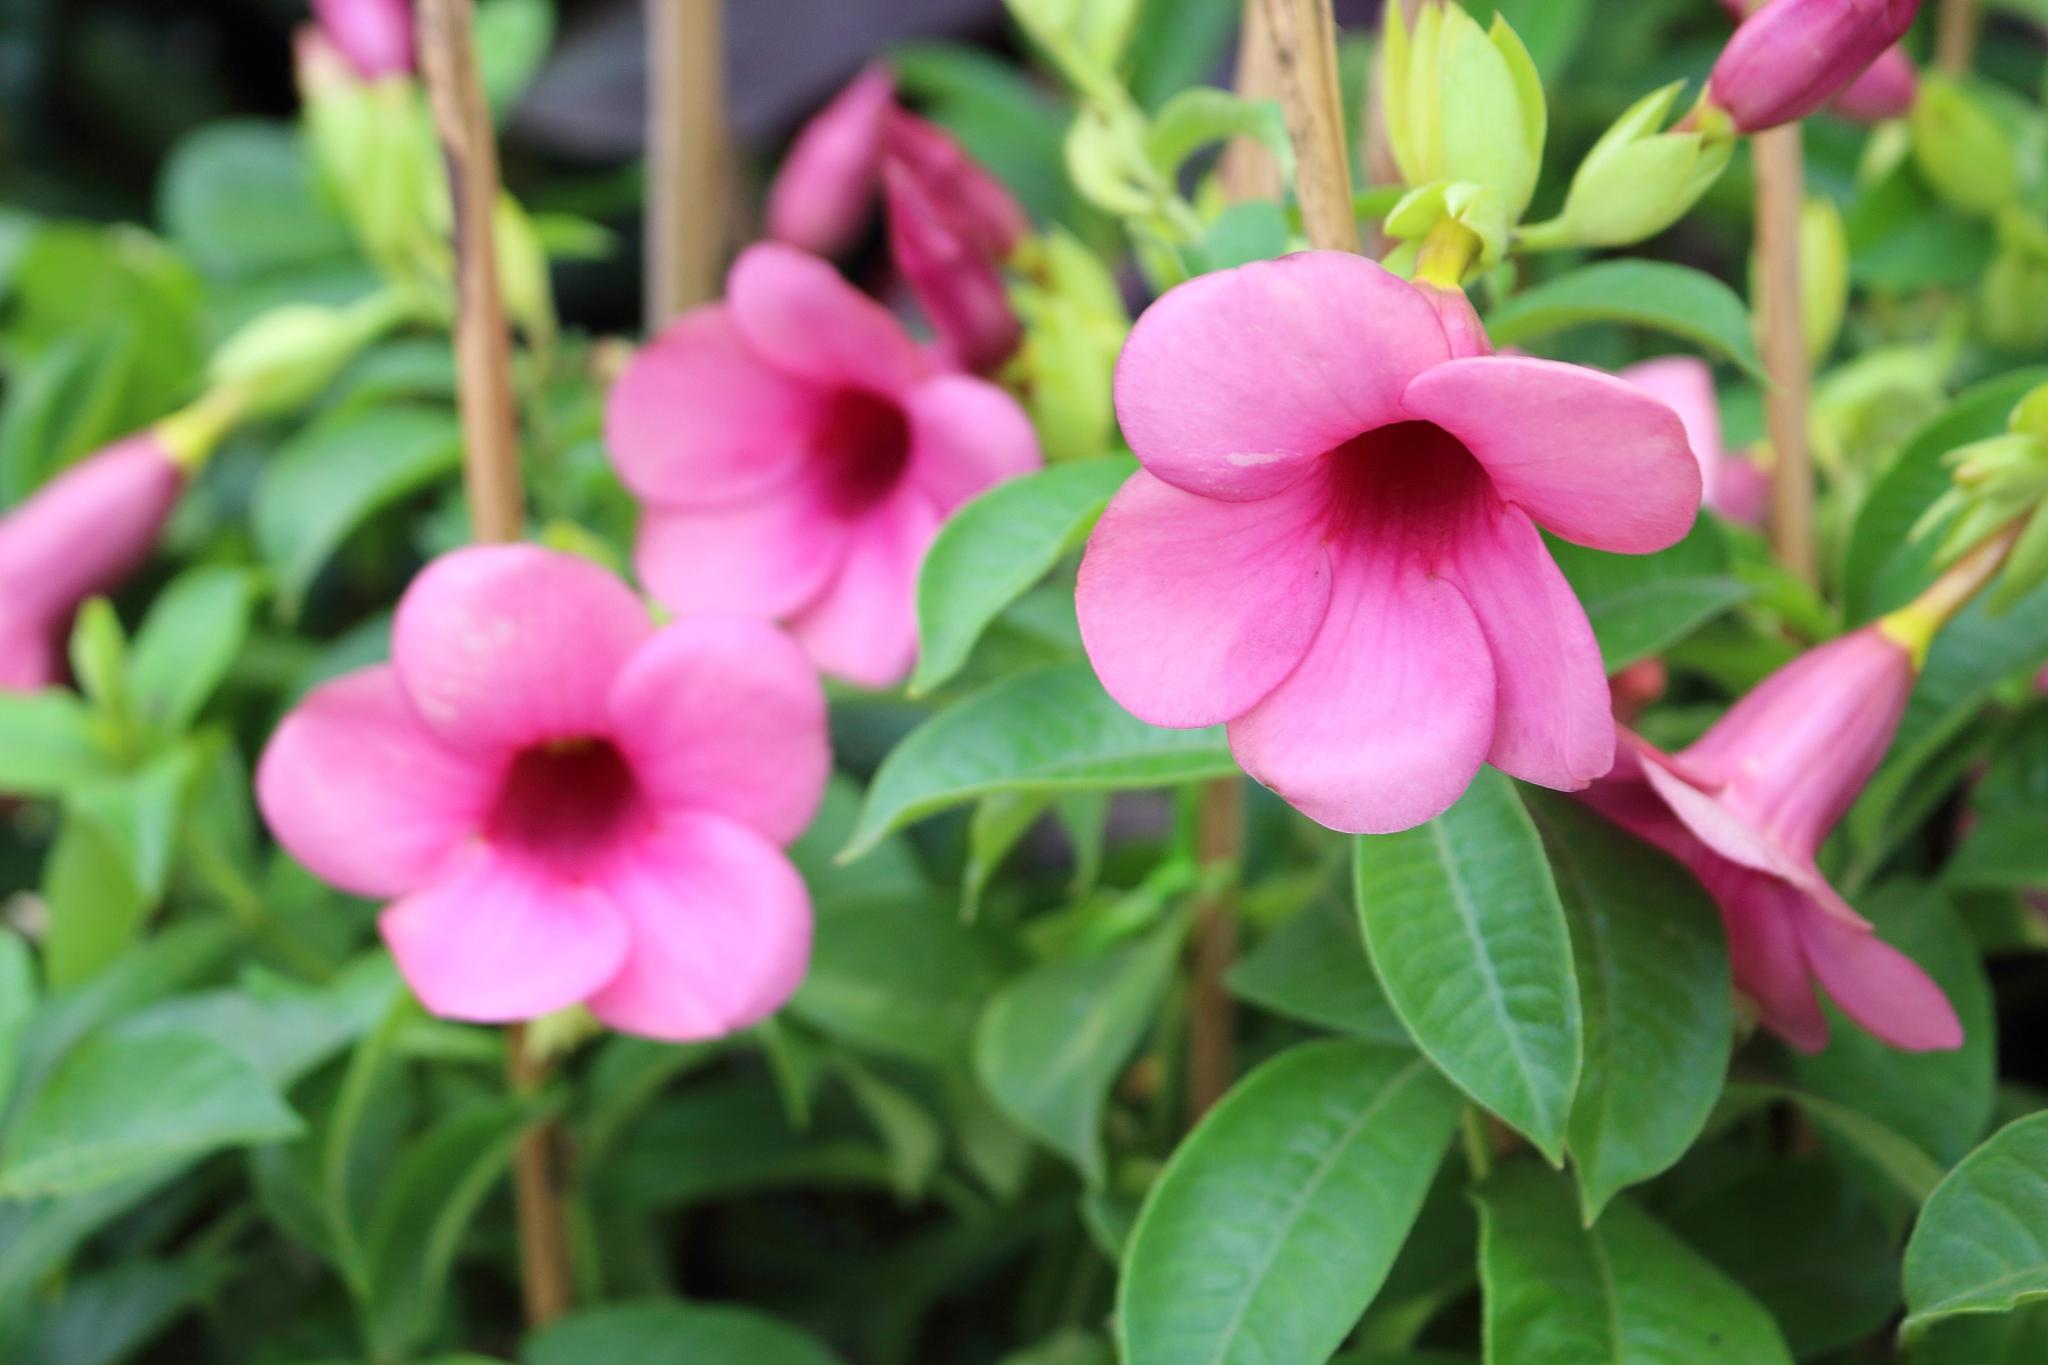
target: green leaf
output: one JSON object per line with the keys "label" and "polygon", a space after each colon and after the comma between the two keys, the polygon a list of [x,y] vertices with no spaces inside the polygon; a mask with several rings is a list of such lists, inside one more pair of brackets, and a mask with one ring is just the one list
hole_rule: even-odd
{"label": "green leaf", "polygon": [[1780,1100],[1797,1104],[1817,1129],[1841,1146],[1844,1156],[1874,1172],[1883,1183],[1882,1191],[1916,1205],[1925,1200],[1942,1178],[1941,1167],[1914,1143],[1868,1115],[1826,1098],[1789,1087],[1731,1081],[1724,1089],[1723,1106],[1744,1107]]}
{"label": "green leaf", "polygon": [[998,1106],[1024,1128],[1075,1164],[1092,1187],[1102,1185],[1108,1175],[1101,1144],[1101,1120],[1109,1089],[1150,1026],[1171,976],[1185,925],[1178,916],[1143,939],[1094,958],[1056,960],[1037,967],[1006,985],[989,1003],[975,1031],[975,1072]]}
{"label": "green leaf", "polygon": [[255,586],[247,570],[225,566],[198,566],[183,573],[157,596],[134,640],[129,656],[129,687],[141,717],[160,736],[180,734],[198,714],[232,664],[246,637]]}
{"label": "green leaf", "polygon": [[875,845],[886,833],[943,809],[994,792],[1020,789],[1069,790],[1167,786],[1236,772],[1221,729],[1171,730],[1150,726],[1127,713],[1103,691],[1086,662],[1076,660],[1013,675],[948,707],[910,733],[885,759],[871,784],[856,828],[841,856],[852,859]]}
{"label": "green leaf", "polygon": [[2012,408],[2029,390],[2048,379],[2048,369],[2038,367],[1995,377],[1966,390],[1946,409],[1919,428],[1880,473],[1857,508],[1844,560],[1843,582],[1846,616],[1854,624],[1903,605],[1933,580],[1938,534],[1914,539],[1910,533],[1923,514],[1951,484],[1942,458],[1959,446],[2003,432]]}
{"label": "green leaf", "polygon": [[1412,1042],[1374,975],[1356,911],[1338,897],[1318,897],[1283,923],[1231,968],[1226,983],[1239,998],[1288,1018],[1367,1041],[1408,1045]]}
{"label": "green leaf", "polygon": [[159,183],[159,217],[176,246],[207,275],[227,279],[243,279],[349,254],[353,248],[345,225],[320,196],[296,131],[284,124],[252,120],[211,122],[181,140],[171,153]]}
{"label": "green leaf", "polygon": [[1883,939],[1922,966],[1953,1004],[1964,1026],[1965,1040],[1960,1050],[1908,1054],[1884,1045],[1834,1010],[1829,1046],[1819,1054],[1793,1058],[1793,1072],[1804,1090],[1874,1118],[1930,1155],[1945,1169],[1961,1159],[1983,1135],[1991,1121],[1995,1098],[1996,1026],[1989,983],[1972,936],[1947,900],[1933,888],[1907,881],[1890,881],[1857,904]]}
{"label": "green leaf", "polygon": [[1592,1228],[1582,1225],[1569,1183],[1524,1159],[1501,1168],[1476,1192],[1482,1214],[1481,1271],[1484,1296],[1486,1359],[1490,1365],[1788,1365],[1792,1356],[1771,1317],[1745,1291],[1625,1198],[1615,1199]]}
{"label": "green leaf", "polygon": [[1448,1077],[1532,1141],[1554,1163],[1561,1160],[1582,1050],[1579,996],[1566,920],[1537,832],[1508,778],[1483,767],[1459,803],[1425,825],[1401,833],[1357,838],[1356,889],[1364,936],[1380,981],[1411,1036]]}
{"label": "green leaf", "polygon": [[746,1309],[662,1301],[608,1305],[575,1313],[529,1337],[521,1354],[525,1365],[720,1365],[837,1365],[837,1357],[808,1335],[773,1318]]}
{"label": "green leaf", "polygon": [[1682,541],[1651,555],[1625,555],[1598,551],[1546,536],[1551,553],[1584,608],[1602,651],[1604,665],[1610,674],[1640,659],[1661,653],[1706,622],[1747,598],[1751,590],[1733,575],[1724,536],[1704,514]]}
{"label": "green leaf", "polygon": [[220,1148],[283,1140],[297,1135],[302,1124],[269,1083],[241,1056],[201,1036],[166,1033],[138,1039],[103,1035],[75,1047],[16,1117],[0,1174],[0,1195],[71,1194],[118,1182],[174,1160],[197,1156]]}
{"label": "green leaf", "polygon": [[1960,1314],[2003,1312],[2048,1297],[2048,1112],[2012,1122],[1964,1159],[1936,1188],[1922,1209],[1906,1251],[1904,1271],[1908,1316],[1904,1329],[1911,1335],[1944,1318]]}
{"label": "green leaf", "polygon": [[1111,456],[1058,464],[999,484],[960,507],[938,532],[920,567],[918,590],[919,654],[909,693],[923,696],[959,672],[988,624],[1083,541],[1106,502],[1136,467],[1129,457]]}
{"label": "green leaf", "polygon": [[303,430],[285,442],[268,465],[251,510],[258,551],[278,575],[278,596],[295,613],[315,575],[354,529],[378,510],[454,472],[459,466],[462,440],[454,413],[445,408],[403,404],[344,410]]}
{"label": "green leaf", "polygon": [[812,963],[789,1008],[798,1016],[836,1036],[866,1048],[943,1069],[966,1069],[975,1020],[1004,977],[987,934],[961,923],[957,915],[925,898],[892,896],[818,904]]}
{"label": "green leaf", "polygon": [[25,940],[12,928],[0,928],[0,1117],[5,1115],[20,1066],[22,1045],[29,1022],[35,1010],[38,992],[34,958]]}
{"label": "green leaf", "polygon": [[2000,890],[2021,891],[2048,886],[2048,807],[1996,810],[1981,815],[1941,875],[1944,885],[1961,890]]}
{"label": "green leaf", "polygon": [[1766,376],[1754,342],[1749,314],[1740,297],[1723,282],[1697,269],[1664,262],[1631,259],[1602,261],[1572,271],[1525,290],[1494,309],[1485,320],[1488,333],[1496,347],[1521,346],[1534,339],[1580,325],[1604,322],[1651,328],[1675,335],[1714,351],[1763,381]]}
{"label": "green leaf", "polygon": [[548,52],[555,34],[555,8],[548,0],[484,0],[475,10],[474,37],[478,62],[488,104],[498,122],[503,123],[532,82]]}
{"label": "green leaf", "polygon": [[0,404],[0,503],[19,503],[62,468],[128,432],[129,384],[140,361],[142,341],[139,331],[117,315],[62,337],[45,350],[10,369],[4,404]]}
{"label": "green leaf", "polygon": [[47,796],[110,771],[110,760],[95,738],[91,716],[72,693],[55,690],[28,693],[0,692],[0,793],[21,796]]}
{"label": "green leaf", "polygon": [[1253,139],[1274,156],[1284,182],[1293,179],[1293,148],[1280,106],[1272,100],[1250,100],[1225,90],[1195,85],[1177,92],[1153,116],[1145,141],[1145,153],[1156,171],[1169,182],[1175,181],[1187,159],[1205,146],[1239,136]]}
{"label": "green leaf", "polygon": [[1116,1315],[1125,1365],[1258,1365],[1326,1360],[1343,1341],[1380,1286],[1419,1208],[1457,1120],[1458,1097],[1410,1050],[1343,1040],[1301,1044],[1264,1064],[1231,1091],[1175,1151],[1147,1198],[1128,1244]]}
{"label": "green leaf", "polygon": [[113,1365],[138,1356],[141,1350],[225,1278],[226,1264],[217,1258],[189,1253],[177,1260],[134,1259],[68,1280],[61,1295],[37,1317],[18,1356],[9,1356],[15,1365]]}
{"label": "green leaf", "polygon": [[120,1036],[133,1037],[169,1031],[204,1036],[243,1056],[274,1085],[284,1090],[368,1032],[402,996],[402,984],[387,955],[375,951],[359,957],[327,983],[315,987],[253,967],[246,969],[238,986],[181,994],[121,1018],[117,1026]]}
{"label": "green leaf", "polygon": [[45,949],[47,969],[54,987],[61,988],[85,981],[112,960],[136,938],[153,902],[138,882],[136,872],[119,839],[99,820],[75,810],[65,818],[43,868],[42,895],[51,919]]}
{"label": "green leaf", "polygon": [[1673,1166],[1702,1131],[1720,1090],[1733,1035],[1730,976],[1720,917],[1711,899],[1685,868],[1568,799],[1546,793],[1533,807],[1570,927],[1584,1023],[1584,1063],[1567,1133],[1587,1220],[1594,1220],[1614,1193]]}
{"label": "green leaf", "polygon": [[1667,1213],[1673,1231],[1758,1299],[1780,1325],[1794,1354],[1802,1359],[1854,1343],[1882,1327],[1899,1303],[1895,1235],[1878,1208],[1826,1161],[1812,1158],[1777,1159],[1705,1190]]}

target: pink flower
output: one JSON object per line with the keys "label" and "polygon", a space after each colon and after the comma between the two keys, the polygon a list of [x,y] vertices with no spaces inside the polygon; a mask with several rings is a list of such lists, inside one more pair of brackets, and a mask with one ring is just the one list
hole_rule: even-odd
{"label": "pink flower", "polygon": [[1917,13],[1920,0],[1774,0],[1742,22],[1719,57],[1709,80],[1709,100],[1729,115],[1738,131],[1752,133],[1791,122],[1815,112],[1850,84],[1908,31]]}
{"label": "pink flower", "polygon": [[884,168],[892,258],[910,285],[952,363],[968,372],[986,373],[995,369],[1015,351],[1021,337],[1021,324],[1010,303],[997,259],[980,251],[951,224],[919,178],[894,161]]}
{"label": "pink flower", "polygon": [[1712,895],[1722,912],[1736,984],[1757,1003],[1763,1023],[1802,1051],[1819,1050],[1829,1031],[1811,985],[1815,979],[1850,1017],[1890,1045],[1913,1051],[1959,1047],[1962,1029],[1944,994],[1912,961],[1883,942],[1825,881],[1815,862],[1816,851],[1865,785],[1891,744],[1917,672],[1908,649],[1873,624],[1806,653],[1758,685],[1691,747],[1669,756],[1630,734],[1612,773],[1581,798],[1613,821],[1685,862]]}
{"label": "pink flower", "polygon": [[459,549],[428,566],[405,592],[395,617],[391,663],[357,671],[315,690],[280,724],[260,762],[255,788],[267,822],[287,849],[324,879],[358,895],[393,899],[380,924],[401,971],[427,1008],[445,1017],[488,1022],[528,1019],[581,1002],[611,1027],[671,1041],[718,1037],[773,1014],[801,981],[812,935],[808,892],[780,848],[804,828],[819,801],[829,765],[821,687],[800,652],[770,625],[741,617],[701,616],[657,630],[627,587],[593,563],[529,545]]}
{"label": "pink flower", "polygon": [[729,276],[726,301],[687,313],[637,355],[614,388],[607,407],[607,441],[623,481],[647,504],[636,553],[638,572],[656,598],[676,613],[726,609],[782,620],[825,671],[867,686],[889,686],[907,674],[915,654],[914,591],[919,564],[942,519],[959,504],[992,484],[1041,464],[1035,435],[1021,408],[1001,389],[975,377],[941,371],[882,307],[850,286],[825,262],[785,246],[759,243],[742,253]]}
{"label": "pink flower", "polygon": [[1900,46],[1893,46],[1881,54],[1862,74],[1836,95],[1827,107],[1829,112],[1857,122],[1872,123],[1902,116],[1909,112],[1917,95],[1917,72],[1911,59]]}
{"label": "pink flower", "polygon": [[153,429],[123,439],[65,470],[0,519],[0,690],[23,691],[49,686],[63,677],[64,639],[77,607],[88,598],[116,587],[149,556],[185,484],[184,472]]}
{"label": "pink flower", "polygon": [[1675,414],[1609,374],[1524,356],[1458,355],[1424,293],[1357,255],[1317,250],[1203,276],[1169,292],[1140,318],[1118,362],[1115,398],[1124,433],[1143,465],[1109,504],[1086,549],[1077,595],[1082,638],[1103,685],[1131,712],[1156,725],[1187,727],[1228,722],[1231,747],[1244,769],[1317,821],[1345,831],[1385,832],[1417,825],[1453,803],[1484,761],[1544,786],[1580,788],[1611,765],[1615,738],[1599,651],[1583,611],[1536,533],[1539,524],[1568,540],[1626,553],[1658,550],[1682,537],[1695,518],[1700,480]]}
{"label": "pink flower", "polygon": [[330,39],[364,80],[374,81],[389,76],[409,75],[414,70],[414,38],[411,12],[407,0],[311,0],[316,18]]}
{"label": "pink flower", "polygon": [[894,107],[894,79],[886,66],[878,63],[866,68],[800,131],[772,185],[765,215],[769,237],[818,255],[836,255],[852,245],[873,209],[879,183],[884,116]]}
{"label": "pink flower", "polygon": [[1718,407],[1710,367],[1696,357],[1670,356],[1643,362],[1620,371],[1619,377],[1671,407],[1683,422],[1687,439],[1701,470],[1704,505],[1729,520],[1749,525],[1761,524],[1768,490],[1766,481],[1750,459],[1724,451]]}

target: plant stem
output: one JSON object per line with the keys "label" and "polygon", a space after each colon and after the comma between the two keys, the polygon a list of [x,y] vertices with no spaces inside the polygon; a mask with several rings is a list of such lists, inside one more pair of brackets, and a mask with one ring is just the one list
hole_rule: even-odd
{"label": "plant stem", "polygon": [[1937,14],[1935,64],[1944,73],[1955,76],[1967,74],[1972,67],[1981,23],[1979,0],[1940,0]]}
{"label": "plant stem", "polygon": [[2000,573],[2031,516],[2041,513],[2031,513],[2016,519],[1982,541],[1940,575],[1937,580],[1907,605],[1879,618],[1880,631],[1910,650],[1916,668],[1921,666],[1936,634]]}
{"label": "plant stem", "polygon": [[1307,237],[1314,248],[1357,252],[1361,246],[1352,201],[1348,154],[1336,60],[1335,27],[1329,0],[1258,0],[1272,39],[1286,117],[1297,160],[1297,189]]}
{"label": "plant stem", "polygon": [[[1227,1092],[1235,1077],[1236,1010],[1225,979],[1236,957],[1238,936],[1234,878],[1211,881],[1196,906],[1193,934],[1191,992],[1188,1036],[1187,1099],[1190,1121],[1197,1120]],[[1195,859],[1203,872],[1242,860],[1244,846],[1242,781],[1234,776],[1212,780],[1202,788],[1197,818]]]}
{"label": "plant stem", "polygon": [[726,241],[730,157],[724,110],[723,0],[645,0],[647,31],[647,182],[644,224],[645,277],[644,326],[654,332],[683,311],[716,297]]}
{"label": "plant stem", "polygon": [[[524,529],[524,516],[509,330],[497,269],[494,234],[496,207],[501,194],[496,149],[473,44],[473,0],[420,0],[417,12],[422,66],[450,178],[458,306],[455,329],[459,403],[465,440],[464,469],[475,539],[492,542],[517,541]],[[528,1324],[538,1326],[561,1316],[571,1304],[571,1285],[565,1217],[556,1158],[557,1134],[552,1123],[537,1123],[522,1135],[516,1157],[514,1186],[520,1237],[523,1293]],[[529,1052],[524,1024],[505,1028],[508,1081],[515,1094],[531,1095],[545,1079],[545,1063]]]}
{"label": "plant stem", "polygon": [[1772,548],[1782,564],[1807,584],[1818,582],[1818,561],[1814,530],[1814,481],[1808,437],[1809,373],[1800,270],[1800,232],[1804,193],[1800,124],[1794,123],[1756,135],[1752,141],[1755,175],[1755,218],[1763,326],[1762,353],[1771,384],[1766,394],[1766,424],[1774,461],[1771,476],[1769,531]]}

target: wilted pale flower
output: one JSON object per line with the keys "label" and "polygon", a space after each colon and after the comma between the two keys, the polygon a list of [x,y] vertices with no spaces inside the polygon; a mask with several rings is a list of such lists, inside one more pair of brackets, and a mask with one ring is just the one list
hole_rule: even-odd
{"label": "wilted pale flower", "polygon": [[781,619],[825,671],[869,687],[893,684],[907,674],[915,654],[914,592],[921,559],[944,516],[982,489],[1042,462],[1031,424],[1013,398],[992,383],[936,366],[886,310],[845,282],[829,264],[780,244],[756,244],[734,263],[724,301],[687,313],[636,355],[607,402],[607,442],[622,479],[646,504],[636,555],[640,575],[656,598],[676,613],[728,609]]}
{"label": "wilted pale flower", "polygon": [[1601,657],[1585,616],[1535,529],[1608,550],[1646,553],[1679,540],[1695,519],[1701,479],[1671,409],[1609,374],[1531,358],[1457,353],[1430,297],[1369,261],[1347,253],[1315,251],[1202,276],[1169,292],[1138,321],[1119,361],[1115,399],[1124,431],[1143,466],[1113,499],[1092,536],[1079,574],[1078,609],[1084,644],[1107,690],[1139,717],[1167,727],[1228,723],[1232,750],[1248,772],[1316,820],[1340,830],[1382,832],[1411,827],[1447,808],[1486,761],[1524,779],[1563,789],[1582,787],[1612,764],[1614,733]]}
{"label": "wilted pale flower", "polygon": [[428,1009],[447,1017],[490,1022],[530,1019],[580,1002],[615,1029],[674,1041],[717,1037],[773,1014],[802,979],[812,934],[808,891],[782,851],[815,812],[829,767],[822,688],[798,649],[768,623],[734,616],[700,616],[657,630],[627,587],[593,563],[529,545],[459,549],[428,566],[405,592],[395,616],[391,660],[318,687],[277,728],[257,769],[257,799],[279,842],[317,874],[354,894],[393,899],[380,924],[404,977]]}
{"label": "wilted pale flower", "polygon": [[1829,1031],[1812,986],[1816,980],[1842,1009],[1876,1037],[1908,1051],[1953,1048],[1962,1042],[1961,1026],[1943,993],[1910,959],[1884,943],[1822,877],[1814,855],[1879,765],[1897,729],[1917,672],[1914,644],[1894,637],[1889,621],[1876,623],[1803,654],[1753,689],[1694,745],[1670,756],[1627,734],[1613,771],[1582,798],[1617,824],[1672,854],[1692,870],[1721,908],[1736,985],[1755,1001],[1763,1023],[1802,1051],[1819,1050]]}

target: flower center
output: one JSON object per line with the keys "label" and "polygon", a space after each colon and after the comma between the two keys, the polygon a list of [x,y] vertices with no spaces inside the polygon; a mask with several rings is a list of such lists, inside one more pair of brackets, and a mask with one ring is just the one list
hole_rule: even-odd
{"label": "flower center", "polygon": [[872,393],[848,389],[831,397],[820,426],[819,453],[825,482],[825,498],[830,509],[844,516],[866,511],[896,487],[910,458],[909,424],[897,403]]}
{"label": "flower center", "polygon": [[1328,451],[1325,457],[1330,501],[1325,541],[1333,544],[1364,536],[1398,535],[1403,543],[1422,552],[1433,566],[1475,503],[1491,494],[1491,484],[1482,467],[1459,440],[1431,422],[1411,421],[1387,425],[1363,433]]}
{"label": "flower center", "polygon": [[571,875],[582,875],[617,842],[644,806],[632,768],[610,740],[579,736],[522,748],[512,760],[484,828],[487,836],[508,851],[524,854]]}

